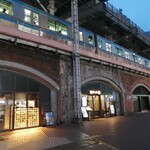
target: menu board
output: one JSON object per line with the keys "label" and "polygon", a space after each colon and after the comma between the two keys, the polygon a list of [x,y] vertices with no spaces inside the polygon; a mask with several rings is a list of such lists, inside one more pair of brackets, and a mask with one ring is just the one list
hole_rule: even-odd
{"label": "menu board", "polygon": [[39,126],[39,108],[28,108],[28,127],[37,126]]}
{"label": "menu board", "polygon": [[38,126],[39,124],[39,108],[17,108],[15,109],[14,122],[14,126],[15,130],[17,128],[22,128],[29,127]]}
{"label": "menu board", "polygon": [[27,127],[27,109],[25,108],[17,108],[15,109],[14,120],[14,126],[15,130],[17,128],[22,128]]}
{"label": "menu board", "polygon": [[45,112],[46,124],[47,125],[54,125],[55,124],[54,117],[54,113],[52,112]]}
{"label": "menu board", "polygon": [[86,108],[87,107],[81,107],[81,111],[83,116],[83,118],[88,118],[88,114]]}

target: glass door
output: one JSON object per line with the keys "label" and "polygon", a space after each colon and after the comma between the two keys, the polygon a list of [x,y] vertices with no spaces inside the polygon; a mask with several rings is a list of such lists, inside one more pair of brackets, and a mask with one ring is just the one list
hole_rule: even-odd
{"label": "glass door", "polygon": [[38,98],[38,94],[36,93],[28,93],[27,99],[28,111],[28,127],[39,126],[39,113]]}
{"label": "glass door", "polygon": [[26,128],[27,126],[27,110],[26,97],[26,93],[15,93],[15,101],[14,116],[14,129],[21,128]]}
{"label": "glass door", "polygon": [[13,109],[13,104],[12,93],[0,93],[0,130],[12,129],[12,125]]}
{"label": "glass door", "polygon": [[99,118],[100,116],[100,112],[99,114],[100,108],[100,104],[101,106],[100,101],[100,96],[98,95],[91,95],[93,96],[88,96],[88,106],[93,110],[91,112],[92,116],[91,114],[92,118]]}
{"label": "glass door", "polygon": [[38,98],[38,94],[36,93],[15,93],[15,100],[14,117],[14,129],[20,128],[24,128],[29,127],[39,126],[39,109]]}

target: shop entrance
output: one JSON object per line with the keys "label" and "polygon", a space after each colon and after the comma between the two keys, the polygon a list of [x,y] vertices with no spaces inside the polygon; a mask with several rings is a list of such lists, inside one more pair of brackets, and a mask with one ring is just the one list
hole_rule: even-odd
{"label": "shop entrance", "polygon": [[94,118],[99,118],[101,114],[100,115],[101,102],[99,94],[98,96],[94,95],[93,96],[89,96],[87,97],[88,101],[87,106],[88,106],[92,109],[91,112],[91,117]]}
{"label": "shop entrance", "polygon": [[15,99],[14,116],[14,129],[21,128],[31,127],[35,126],[39,126],[39,113],[38,98],[38,94],[34,93],[35,94],[31,93],[27,93],[29,94],[23,93],[15,93]]}
{"label": "shop entrance", "polygon": [[[109,96],[106,101],[106,97],[103,95],[90,95],[86,96],[87,98],[87,107],[90,107],[91,108],[90,112],[91,118],[97,118],[106,117],[115,116],[116,114],[115,109],[115,105],[113,101]],[[87,111],[89,111],[88,109]]]}
{"label": "shop entrance", "polygon": [[[13,129],[30,127],[35,126],[39,126],[39,115],[38,98],[38,94],[36,93],[33,94],[29,93],[0,93],[0,130]],[[15,96],[15,100],[14,98]]]}
{"label": "shop entrance", "polygon": [[15,129],[33,127],[41,125],[45,124],[44,123],[45,112],[50,112],[51,110],[51,96],[56,97],[54,96],[56,95],[51,95],[51,91],[45,86],[30,78],[11,72],[4,71],[0,71],[0,131],[4,130]]}
{"label": "shop entrance", "polygon": [[102,82],[95,81],[88,83],[82,86],[81,91],[82,89],[82,107],[86,109],[88,115],[89,113],[91,118],[96,118],[107,117],[116,116],[118,113],[120,109],[120,104],[118,98],[119,98],[118,93],[113,90],[110,86]]}

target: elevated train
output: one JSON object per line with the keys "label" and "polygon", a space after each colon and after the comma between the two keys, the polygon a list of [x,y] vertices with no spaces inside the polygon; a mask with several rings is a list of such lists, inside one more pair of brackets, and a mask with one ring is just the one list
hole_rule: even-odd
{"label": "elevated train", "polygon": [[[63,40],[72,41],[72,28],[71,23],[68,22],[62,19],[50,14],[37,9],[22,2],[18,0],[1,0],[0,3],[0,23],[5,24],[6,24],[13,27],[16,24],[18,24],[18,29],[22,31],[26,32],[39,36],[47,37],[50,36],[56,36],[62,38]],[[141,56],[134,53],[129,50],[118,45],[90,31],[83,28],[79,27],[79,40],[81,45],[86,45],[84,46],[92,48],[96,48],[100,51],[101,50],[106,51],[109,53],[113,53],[113,54],[118,56],[119,57],[123,57],[132,61],[140,64],[147,68],[150,68],[150,60],[146,59]]]}

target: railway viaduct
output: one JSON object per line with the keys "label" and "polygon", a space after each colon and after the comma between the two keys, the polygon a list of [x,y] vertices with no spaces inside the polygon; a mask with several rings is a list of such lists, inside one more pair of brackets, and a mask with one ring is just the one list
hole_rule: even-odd
{"label": "railway viaduct", "polygon": [[[55,118],[58,123],[69,123],[73,121],[74,117],[73,85],[72,52],[72,44],[68,42],[57,39],[44,39],[40,37],[26,33],[7,27],[1,25],[0,34],[1,32],[0,49],[0,70],[6,72],[11,72],[30,78],[43,85],[50,89],[51,94],[50,99],[51,111],[53,111],[55,115]],[[90,83],[103,83],[107,85],[106,87],[110,87],[116,94],[117,104],[116,115],[126,115],[142,111],[148,111],[150,108],[149,102],[150,100],[150,70],[147,69],[140,65],[109,53],[102,51],[98,51],[94,49],[88,49],[80,48],[81,72],[81,85],[83,88]],[[144,101],[144,103],[139,103],[139,101]],[[42,110],[40,113],[42,114]]]}

